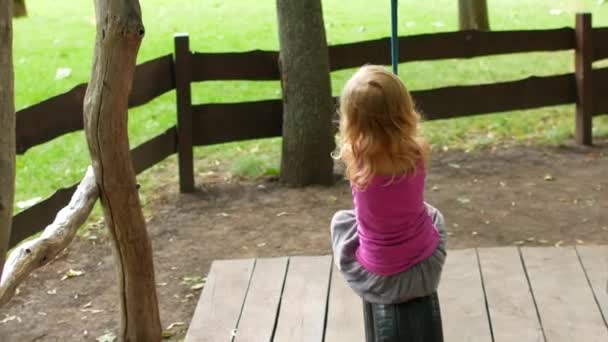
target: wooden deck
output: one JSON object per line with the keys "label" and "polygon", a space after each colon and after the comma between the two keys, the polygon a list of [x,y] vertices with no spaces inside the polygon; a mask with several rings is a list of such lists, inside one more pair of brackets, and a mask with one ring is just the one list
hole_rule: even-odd
{"label": "wooden deck", "polygon": [[[439,291],[442,314],[445,342],[488,341],[608,342],[608,297],[606,288],[608,277],[608,245],[558,248],[518,248],[514,247],[450,250]],[[333,264],[330,256],[214,261],[186,338],[187,342],[349,342],[364,341],[362,302],[347,286]]]}

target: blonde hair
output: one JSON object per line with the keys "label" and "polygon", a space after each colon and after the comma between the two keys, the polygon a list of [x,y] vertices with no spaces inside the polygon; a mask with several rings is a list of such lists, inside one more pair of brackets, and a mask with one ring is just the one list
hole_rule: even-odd
{"label": "blonde hair", "polygon": [[405,86],[397,76],[380,66],[369,65],[363,67],[346,83],[340,98],[339,152],[333,158],[340,158],[346,163],[346,176],[357,189],[364,189],[375,175],[387,173],[394,177],[398,175],[414,173],[421,160],[426,165],[428,158],[428,146],[419,134],[418,124],[421,116],[416,112],[412,98]]}

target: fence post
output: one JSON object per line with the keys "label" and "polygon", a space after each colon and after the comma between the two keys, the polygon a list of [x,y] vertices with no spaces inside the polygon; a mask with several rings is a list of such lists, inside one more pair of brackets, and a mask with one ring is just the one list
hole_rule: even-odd
{"label": "fence post", "polygon": [[191,89],[191,53],[189,47],[189,37],[187,33],[179,33],[174,35],[175,55],[175,60],[174,73],[176,89],[177,117],[178,155],[180,190],[182,192],[190,192],[194,191],[194,177],[193,154]]}
{"label": "fence post", "polygon": [[575,38],[576,42],[575,55],[575,70],[577,90],[576,105],[576,129],[575,136],[577,144],[588,145],[592,145],[592,139],[593,93],[592,71],[593,53],[593,43],[592,38],[593,34],[592,27],[592,17],[590,13],[578,13],[576,16],[576,34]]}

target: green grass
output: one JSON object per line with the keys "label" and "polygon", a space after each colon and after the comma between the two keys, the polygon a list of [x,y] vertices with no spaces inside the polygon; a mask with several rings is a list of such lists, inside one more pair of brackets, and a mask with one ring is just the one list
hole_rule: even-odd
{"label": "green grass", "polygon": [[[93,1],[37,0],[28,4],[29,18],[15,20],[14,51],[16,78],[16,105],[20,109],[67,90],[88,79],[91,67],[95,31]],[[175,32],[190,32],[191,48],[196,51],[240,51],[254,49],[278,49],[275,7],[275,0],[190,1],[144,0],[142,6],[146,35],[137,58],[140,62],[173,52],[172,37]],[[573,106],[556,107],[463,119],[425,123],[424,131],[434,145],[455,148],[474,148],[508,141],[548,143],[560,143],[573,135]],[[401,65],[401,75],[410,89],[422,89],[450,85],[483,83],[516,79],[532,75],[546,75],[573,71],[573,52],[521,54],[471,59],[409,63]],[[17,159],[17,202],[39,197],[44,198],[58,188],[72,184],[81,178],[89,161],[84,135],[80,132],[67,135],[32,149]],[[489,0],[492,30],[554,28],[574,25],[574,12],[581,10],[593,11],[594,26],[608,25],[608,5],[600,6],[594,1],[523,0],[516,2],[508,0]],[[348,1],[326,0],[323,4],[329,44],[359,41],[387,36],[389,31],[389,1],[352,0]],[[231,171],[236,175],[253,177],[262,173],[276,173],[279,165],[280,139],[228,144],[196,149],[198,172],[217,159],[232,160]],[[400,7],[400,31],[402,35],[457,30],[457,0],[436,0],[431,1],[402,1]],[[279,82],[210,82],[194,85],[192,99],[196,102],[228,102],[280,97]],[[132,145],[136,145],[161,132],[175,123],[175,94],[171,92],[146,105],[130,111],[129,133]],[[352,69],[332,74],[333,91],[336,96]],[[604,117],[594,120],[596,135],[608,135],[608,120]],[[68,66],[73,71],[67,79],[55,80],[56,69]],[[560,15],[552,15],[548,12],[554,8],[563,10]]]}

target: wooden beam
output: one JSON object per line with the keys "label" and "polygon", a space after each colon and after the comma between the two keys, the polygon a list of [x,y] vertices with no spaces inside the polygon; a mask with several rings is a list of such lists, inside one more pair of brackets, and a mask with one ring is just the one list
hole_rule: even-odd
{"label": "wooden beam", "polygon": [[340,342],[365,341],[364,320],[362,305],[362,300],[353,290],[349,288],[345,280],[335,265],[333,265],[329,295],[326,332],[324,342]]}
{"label": "wooden beam", "polygon": [[441,308],[444,334],[446,341],[452,341],[487,342],[492,340],[482,281],[475,249],[466,249],[464,250],[453,250],[449,251],[440,284],[439,293]]}
{"label": "wooden beam", "polygon": [[131,91],[137,54],[144,32],[139,2],[135,0],[95,0],[97,31],[92,73],[84,102],[84,128],[98,185],[106,224],[112,240],[118,275],[121,313],[122,318],[119,338],[124,341],[141,342],[154,342],[162,339],[151,246],[136,187],[135,175],[130,155],[127,120],[128,98]]}
{"label": "wooden beam", "polygon": [[576,14],[576,40],[575,63],[577,89],[576,108],[575,135],[576,143],[584,145],[592,145],[592,119],[594,110],[593,103],[593,74],[592,65],[594,52],[593,47],[592,18],[590,13]]}
{"label": "wooden beam", "polygon": [[592,291],[573,247],[553,248],[540,248],[522,248],[522,254],[540,316],[540,320],[545,333],[546,341],[570,341],[603,342],[608,341],[608,330],[602,319],[601,312],[594,299]]}
{"label": "wooden beam", "polygon": [[192,55],[189,48],[189,38],[187,34],[176,34],[174,38],[175,46],[175,75],[177,114],[178,142],[178,159],[179,173],[180,191],[185,193],[194,191],[193,141],[191,92]]}
{"label": "wooden beam", "polygon": [[12,32],[13,0],[0,0],[0,279],[2,275],[2,270],[10,238],[12,222],[15,185],[15,116],[14,93],[14,76],[12,54]]}
{"label": "wooden beam", "polygon": [[234,330],[237,326],[238,322],[247,293],[255,263],[255,259],[241,259],[237,260],[227,260],[213,261],[206,282],[189,327],[185,340],[187,342],[228,342],[232,340]]}

